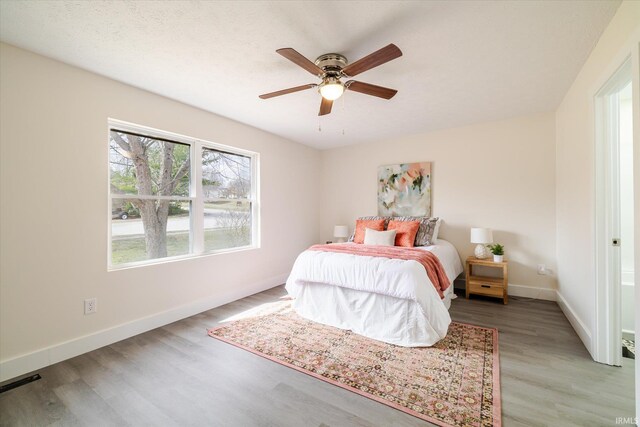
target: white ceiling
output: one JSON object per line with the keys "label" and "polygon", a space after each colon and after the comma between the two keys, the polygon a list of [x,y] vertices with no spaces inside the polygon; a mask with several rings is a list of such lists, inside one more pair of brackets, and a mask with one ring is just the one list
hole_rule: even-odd
{"label": "white ceiling", "polygon": [[[265,130],[317,148],[329,148],[555,109],[621,2],[617,1],[503,1],[415,2],[239,1],[235,2],[163,1],[5,1],[0,2],[0,40]],[[320,96],[314,89],[267,100],[258,99],[259,94],[317,81],[315,77],[274,52],[278,48],[293,47],[312,61],[322,53],[339,52],[352,62],[390,43],[395,43],[405,54],[400,58],[357,76],[357,80],[397,89],[399,93],[390,101],[351,92],[335,103],[331,115],[318,119]]]}

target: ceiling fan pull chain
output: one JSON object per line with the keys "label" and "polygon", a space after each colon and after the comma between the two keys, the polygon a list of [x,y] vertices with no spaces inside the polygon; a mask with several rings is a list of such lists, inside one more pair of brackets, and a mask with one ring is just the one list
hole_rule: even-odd
{"label": "ceiling fan pull chain", "polygon": [[321,120],[319,115],[318,118],[318,132],[319,132],[323,131],[321,129]]}
{"label": "ceiling fan pull chain", "polygon": [[342,109],[343,113],[342,118],[343,125],[342,134],[344,137],[345,133],[344,126],[345,118],[344,120],[345,114],[344,116],[345,108],[345,100],[346,96],[343,96],[342,99]]}

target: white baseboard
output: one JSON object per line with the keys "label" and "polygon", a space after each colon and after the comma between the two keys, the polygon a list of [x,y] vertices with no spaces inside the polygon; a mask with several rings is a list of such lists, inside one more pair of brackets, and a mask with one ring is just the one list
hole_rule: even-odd
{"label": "white baseboard", "polygon": [[508,294],[511,296],[531,298],[552,301],[556,301],[557,293],[555,289],[544,288],[513,284],[509,283],[508,288]]}
{"label": "white baseboard", "polygon": [[559,291],[557,291],[557,303],[583,343],[594,360],[595,360],[592,338],[590,331],[567,302]]}
{"label": "white baseboard", "polygon": [[182,319],[268,289],[280,285],[286,281],[288,274],[283,274],[222,294],[199,300],[159,313],[99,331],[10,359],[5,360],[0,362],[0,382],[11,379],[76,356]]}

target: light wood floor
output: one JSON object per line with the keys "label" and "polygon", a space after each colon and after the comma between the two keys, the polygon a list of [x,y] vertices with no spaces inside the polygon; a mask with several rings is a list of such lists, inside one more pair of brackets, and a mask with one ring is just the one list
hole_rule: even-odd
{"label": "light wood floor", "polygon": [[[0,426],[100,426],[104,425],[207,426],[425,426],[429,423],[206,336],[206,329],[231,316],[258,305],[276,300],[285,294],[283,286],[272,289],[40,370],[43,379],[0,395]],[[453,301],[451,311],[453,320],[498,328],[499,332],[503,417],[504,426],[615,425],[616,417],[633,417],[633,361],[627,358],[622,369],[594,363],[556,304],[552,302],[512,299],[507,307],[499,302],[459,298]]]}

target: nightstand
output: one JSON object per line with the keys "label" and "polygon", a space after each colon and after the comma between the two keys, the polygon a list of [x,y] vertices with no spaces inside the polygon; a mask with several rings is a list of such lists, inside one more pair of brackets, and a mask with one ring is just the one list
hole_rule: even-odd
{"label": "nightstand", "polygon": [[[478,259],[471,256],[466,259],[466,299],[471,294],[481,295],[499,298],[503,299],[504,304],[508,304],[508,261],[495,262],[491,259]],[[493,277],[474,275],[473,270],[473,266],[480,266],[494,268],[498,268],[502,270],[502,277]]]}

